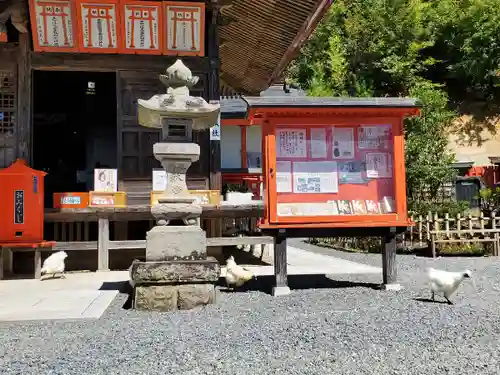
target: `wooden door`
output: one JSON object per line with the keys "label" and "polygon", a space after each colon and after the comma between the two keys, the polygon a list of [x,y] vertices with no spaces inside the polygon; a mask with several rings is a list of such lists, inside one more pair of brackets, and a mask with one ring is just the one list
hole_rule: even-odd
{"label": "wooden door", "polygon": [[[130,71],[119,71],[117,78],[118,106],[118,164],[120,180],[152,180],[152,168],[161,168],[160,164],[154,157],[152,150],[153,144],[160,141],[160,130],[147,128],[139,125],[137,119],[137,99],[147,99],[156,94],[165,92],[166,88],[158,79],[159,72]],[[193,142],[199,143],[201,150],[200,161],[192,165],[188,172],[188,188],[190,179],[197,182],[197,188],[207,184],[209,173],[209,156],[210,150],[209,131],[193,132]],[[190,91],[193,96],[203,96],[206,80],[205,76],[201,74],[199,83]],[[204,182],[200,183],[201,178]]]}

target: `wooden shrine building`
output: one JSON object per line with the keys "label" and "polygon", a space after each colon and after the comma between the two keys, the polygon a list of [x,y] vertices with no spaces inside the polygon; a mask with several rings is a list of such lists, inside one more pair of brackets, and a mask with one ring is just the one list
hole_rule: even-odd
{"label": "wooden shrine building", "polygon": [[[0,0],[0,169],[9,166],[18,158],[26,160],[31,167],[48,173],[45,179],[45,207],[51,207],[53,192],[75,192],[92,190],[94,168],[118,169],[118,190],[127,192],[127,206],[116,215],[100,217],[83,209],[70,213],[45,212],[46,240],[56,240],[60,249],[79,250],[78,262],[94,262],[99,251],[99,269],[107,269],[113,257],[107,250],[143,248],[144,232],[149,219],[148,208],[153,168],[160,167],[152,153],[152,145],[160,139],[158,130],[140,127],[137,121],[137,98],[147,99],[166,90],[157,77],[179,57],[201,79],[191,91],[209,101],[218,101],[224,95],[258,95],[278,79],[328,8],[331,0],[278,0],[274,2],[255,0],[142,1],[138,0]],[[200,161],[193,164],[188,172],[188,189],[221,189],[221,161],[220,138],[210,139],[210,131],[192,134],[201,149]],[[208,220],[215,237],[220,236],[220,221],[233,213],[213,210],[201,225],[206,229]],[[14,255],[21,267],[15,273],[29,271],[29,253],[15,251]],[[131,263],[120,254],[115,256],[125,268]],[[254,216],[256,221],[262,210],[257,209]],[[250,213],[241,213],[248,219]],[[215,242],[210,246],[222,246]]]}
{"label": "wooden shrine building", "polygon": [[[48,205],[53,191],[89,191],[93,168],[117,168],[120,189],[131,193],[128,204],[133,204],[133,191],[150,191],[152,169],[159,166],[152,153],[152,145],[159,140],[159,131],[138,126],[136,115],[137,99],[150,97],[165,90],[157,76],[178,58],[182,58],[184,62],[200,80],[192,92],[209,100],[219,100],[222,95],[244,94],[255,95],[270,86],[281,74],[326,10],[330,0],[281,0],[274,2],[259,0],[152,1],[127,0],[0,0],[0,168],[8,166],[17,158],[23,158],[34,168],[48,172],[45,184]],[[210,140],[209,132],[193,133],[193,138],[201,147],[201,158],[189,169],[188,184],[190,189],[221,189],[219,139]]]}

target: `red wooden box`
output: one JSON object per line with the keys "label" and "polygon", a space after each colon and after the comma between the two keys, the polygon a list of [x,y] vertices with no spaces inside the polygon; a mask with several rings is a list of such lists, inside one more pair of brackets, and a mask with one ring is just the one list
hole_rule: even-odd
{"label": "red wooden box", "polygon": [[23,160],[19,159],[7,168],[0,171],[0,243],[17,242],[43,242],[44,213],[44,180],[45,172],[32,169],[27,166]]}
{"label": "red wooden box", "polygon": [[53,207],[58,209],[63,208],[85,208],[89,206],[89,193],[83,192],[69,192],[65,193],[53,193]]}

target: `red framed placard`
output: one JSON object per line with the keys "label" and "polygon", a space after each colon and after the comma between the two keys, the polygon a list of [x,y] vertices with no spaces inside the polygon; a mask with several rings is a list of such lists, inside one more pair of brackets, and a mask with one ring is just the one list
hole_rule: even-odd
{"label": "red framed placard", "polygon": [[32,34],[33,38],[34,50],[38,52],[78,52],[78,47],[77,19],[75,9],[75,2],[68,0],[30,0],[30,15],[33,28]]}
{"label": "red framed placard", "polygon": [[120,24],[119,0],[76,0],[78,22],[79,48],[80,52],[97,53],[119,53],[122,45],[121,36],[119,32],[120,28]]}
{"label": "red framed placard", "polygon": [[130,1],[122,0],[120,3],[120,17],[121,21],[120,32],[123,36],[123,47],[121,52],[131,54],[149,54],[158,55],[162,54],[163,44],[163,8],[161,2],[143,1]]}
{"label": "red framed placard", "polygon": [[189,2],[168,1],[164,3],[164,11],[165,37],[163,54],[167,55],[190,56],[205,56],[205,3]]}
{"label": "red framed placard", "polygon": [[409,222],[407,213],[404,156],[403,119],[405,115],[418,113],[418,108],[380,108],[375,111],[371,108],[319,108],[305,110],[298,108],[250,108],[250,117],[260,117],[263,124],[264,183],[266,210],[263,228],[296,227],[363,227],[408,226]]}

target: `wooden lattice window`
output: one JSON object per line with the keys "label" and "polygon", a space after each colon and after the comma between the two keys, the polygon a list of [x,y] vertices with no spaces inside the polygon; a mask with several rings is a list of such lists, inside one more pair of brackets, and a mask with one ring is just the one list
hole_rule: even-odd
{"label": "wooden lattice window", "polygon": [[13,72],[0,70],[0,168],[5,168],[15,161],[16,139],[15,135],[16,96],[16,80]]}

